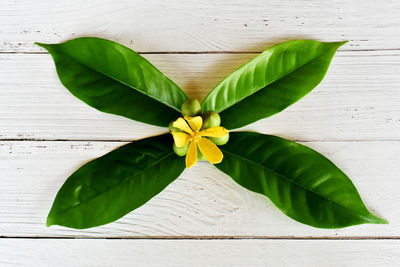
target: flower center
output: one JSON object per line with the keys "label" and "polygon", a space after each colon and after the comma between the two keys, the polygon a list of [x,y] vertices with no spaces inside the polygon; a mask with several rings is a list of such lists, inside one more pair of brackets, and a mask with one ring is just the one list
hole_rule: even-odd
{"label": "flower center", "polygon": [[197,139],[199,136],[199,132],[197,131],[193,131],[192,138],[193,139]]}

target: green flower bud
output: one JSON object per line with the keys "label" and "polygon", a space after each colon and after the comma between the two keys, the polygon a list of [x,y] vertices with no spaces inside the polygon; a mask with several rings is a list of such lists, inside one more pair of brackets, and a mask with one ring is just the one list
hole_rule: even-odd
{"label": "green flower bud", "polygon": [[218,113],[213,111],[207,111],[202,114],[203,122],[202,129],[207,129],[213,127],[219,126],[221,122],[221,121],[220,117]]}
{"label": "green flower bud", "polygon": [[177,147],[174,142],[173,146],[173,150],[175,153],[177,155],[181,157],[186,155],[189,147],[189,144],[185,145],[187,146],[181,147]]}
{"label": "green flower bud", "polygon": [[173,126],[172,125],[174,121],[171,121],[169,124],[168,129],[169,127],[170,132],[180,132],[181,130]]}
{"label": "green flower bud", "polygon": [[199,149],[198,150],[198,160],[205,161],[207,161],[206,157],[201,153]]}
{"label": "green flower bud", "polygon": [[181,111],[184,116],[188,116],[193,117],[201,113],[201,107],[200,102],[196,99],[188,99],[182,104]]}
{"label": "green flower bud", "polygon": [[217,145],[219,146],[223,145],[227,143],[229,139],[229,133],[224,136],[222,137],[207,137],[212,141]]}

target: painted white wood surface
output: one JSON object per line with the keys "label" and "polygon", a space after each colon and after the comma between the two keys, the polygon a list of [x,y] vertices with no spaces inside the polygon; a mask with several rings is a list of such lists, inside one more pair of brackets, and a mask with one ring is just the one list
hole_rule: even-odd
{"label": "painted white wood surface", "polygon": [[[400,93],[399,87],[400,59],[399,30],[400,24],[400,2],[395,0],[380,1],[256,0],[211,1],[101,0],[95,1],[1,0],[0,8],[0,238],[0,265],[60,266],[64,265],[109,266],[137,265],[142,266],[398,266],[400,258],[400,198],[398,193],[400,166]],[[209,164],[201,163],[186,172],[164,191],[142,207],[114,223],[101,227],[84,230],[74,230],[58,227],[45,228],[44,222],[54,196],[69,174],[84,163],[129,141],[164,132],[162,128],[150,126],[96,111],[73,97],[59,82],[50,56],[33,42],[57,43],[80,36],[94,36],[110,38],[145,54],[148,59],[175,81],[192,97],[202,98],[220,80],[264,49],[281,41],[297,38],[308,38],[326,41],[351,40],[337,54],[326,77],[316,90],[280,114],[251,125],[247,129],[302,141],[331,159],[351,177],[369,209],[389,221],[390,225],[365,225],[336,230],[315,229],[295,222],[280,213],[266,198],[243,189]],[[89,239],[67,239],[82,236]],[[218,240],[230,238],[246,238],[234,240]]]}
{"label": "painted white wood surface", "polygon": [[[400,140],[400,95],[399,91],[400,51],[374,52],[351,52],[345,51],[337,54],[324,80],[314,91],[298,102],[281,113],[244,128],[264,133],[274,134],[295,140]],[[39,54],[8,54],[0,56],[0,88],[0,139],[52,139],[85,140],[133,140],[164,132],[165,128],[154,127],[117,116],[99,112],[74,97],[62,86],[57,77],[51,56]],[[161,55],[143,55],[175,81],[192,97],[203,98],[220,80],[253,57],[257,54],[222,55],[206,54],[198,55],[176,54],[165,54]]]}
{"label": "painted white wood surface", "polygon": [[164,1],[152,0],[110,0],[87,1],[73,0],[65,1],[43,0],[39,1],[21,0],[1,0],[0,21],[1,28],[0,51],[12,52],[29,51],[39,51],[40,49],[32,44],[36,41],[47,42],[58,42],[79,36],[96,36],[114,39],[141,51],[263,51],[267,45],[294,38],[301,39],[311,38],[327,41],[348,40],[352,41],[345,49],[399,49],[398,30],[400,26],[399,5],[397,0],[387,0],[383,3],[373,0],[354,0],[350,1],[336,0],[329,1],[319,0],[306,1],[274,0],[265,1],[259,0],[232,0],[228,2],[211,0],[189,0],[184,2],[173,0]]}
{"label": "painted white wood surface", "polygon": [[376,141],[306,142],[305,144],[323,153],[347,173],[357,187],[367,206],[374,213],[390,221],[390,225],[365,225],[335,230],[316,229],[296,222],[285,216],[265,197],[246,190],[239,186],[228,176],[224,174],[208,163],[202,162],[186,171],[173,183],[148,203],[116,222],[100,227],[84,230],[75,230],[58,227],[45,227],[45,219],[57,191],[69,175],[77,168],[88,161],[124,144],[119,142],[95,142],[33,141],[17,142],[4,141],[0,143],[0,169],[2,169],[0,204],[0,228],[3,235],[23,237],[58,237],[62,236],[109,237],[167,237],[208,236],[241,237],[245,236],[272,237],[400,237],[400,196],[398,192],[398,176],[400,152],[400,141]]}
{"label": "painted white wood surface", "polygon": [[400,242],[393,240],[288,240],[95,240],[76,240],[44,239],[39,241],[30,239],[2,239],[0,243],[0,265],[40,266],[148,266],[157,267],[173,266],[230,267],[241,266],[245,267],[268,266],[274,266],[341,267],[351,267],[366,266],[370,267],[399,266],[400,256],[398,252],[400,248]]}

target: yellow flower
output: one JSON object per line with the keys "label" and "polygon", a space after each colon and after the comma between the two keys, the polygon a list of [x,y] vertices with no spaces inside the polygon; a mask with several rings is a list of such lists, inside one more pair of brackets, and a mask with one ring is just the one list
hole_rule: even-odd
{"label": "yellow flower", "polygon": [[186,157],[185,161],[186,163],[186,167],[189,168],[193,166],[197,161],[197,146],[200,151],[210,163],[214,164],[222,162],[223,155],[219,148],[212,141],[204,137],[222,137],[228,134],[228,130],[221,126],[213,127],[206,129],[200,130],[202,126],[203,121],[201,116],[192,117],[184,116],[184,118],[180,117],[180,118],[173,122],[172,126],[179,129],[184,132],[172,132],[176,147],[183,147],[190,143]]}

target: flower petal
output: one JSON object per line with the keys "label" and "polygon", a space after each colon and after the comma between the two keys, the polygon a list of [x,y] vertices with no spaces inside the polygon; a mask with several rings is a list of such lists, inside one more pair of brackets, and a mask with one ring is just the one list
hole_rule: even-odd
{"label": "flower petal", "polygon": [[175,121],[173,122],[172,126],[184,131],[192,135],[193,135],[193,132],[186,121],[181,117],[180,117]]}
{"label": "flower petal", "polygon": [[205,129],[199,132],[199,136],[217,137],[222,137],[229,133],[229,131],[223,127],[219,126],[215,127],[213,127],[206,129]]}
{"label": "flower petal", "polygon": [[199,116],[194,117],[184,116],[185,121],[186,120],[193,131],[199,131],[202,126],[203,122],[202,118],[203,117]]}
{"label": "flower petal", "polygon": [[180,132],[173,132],[171,133],[174,139],[176,147],[183,147],[187,145],[190,140],[190,135],[186,134],[188,133]]}
{"label": "flower petal", "polygon": [[185,159],[186,167],[189,168],[193,166],[197,161],[197,150],[196,139],[194,138],[191,142],[189,146],[189,148]]}
{"label": "flower petal", "polygon": [[223,160],[223,155],[221,151],[213,142],[206,138],[201,138],[200,136],[197,141],[198,146],[201,153],[206,157],[209,162],[213,164],[219,163]]}

